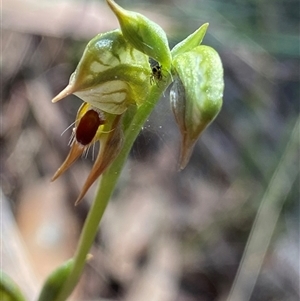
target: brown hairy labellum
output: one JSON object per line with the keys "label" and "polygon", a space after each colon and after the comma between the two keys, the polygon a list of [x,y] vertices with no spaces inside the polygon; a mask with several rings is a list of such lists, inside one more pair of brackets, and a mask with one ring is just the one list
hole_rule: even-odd
{"label": "brown hairy labellum", "polygon": [[104,124],[105,122],[104,118],[96,111],[91,109],[91,110],[87,111],[84,116],[80,119],[79,123],[76,129],[75,136],[77,141],[84,146],[90,144],[93,140],[95,136],[100,125]]}

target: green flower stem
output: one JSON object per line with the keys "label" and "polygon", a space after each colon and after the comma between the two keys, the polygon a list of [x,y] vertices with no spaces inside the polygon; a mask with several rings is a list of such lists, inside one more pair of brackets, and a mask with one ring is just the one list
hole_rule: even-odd
{"label": "green flower stem", "polygon": [[119,155],[104,174],[102,175],[94,201],[86,219],[75,255],[75,260],[73,269],[62,290],[58,297],[55,301],[65,301],[71,293],[78,282],[86,261],[87,255],[93,243],[98,230],[98,227],[108,203],[116,185],[121,172],[133,144],[143,125],[152,111],[163,92],[171,82],[170,76],[165,78],[157,84],[153,85],[149,98],[145,100],[144,104],[139,107],[125,133],[124,145]]}

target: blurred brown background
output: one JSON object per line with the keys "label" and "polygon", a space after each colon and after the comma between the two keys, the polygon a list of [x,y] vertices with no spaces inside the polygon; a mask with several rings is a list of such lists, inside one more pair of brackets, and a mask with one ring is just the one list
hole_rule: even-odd
{"label": "blurred brown background", "polygon": [[[282,156],[299,113],[299,2],[295,0],[262,1],[240,0],[193,1],[165,0],[132,1],[118,0],[119,4],[126,8],[141,12],[162,26],[168,35],[171,47],[207,21],[210,25],[203,43],[212,46],[219,52],[224,64],[225,84],[224,106],[218,118],[203,135],[197,144],[189,165],[180,173],[176,172],[180,137],[170,109],[167,91],[145,125],[134,146],[115,193],[104,216],[96,242],[91,252],[93,256],[72,299],[76,300],[175,301],[203,301],[226,300],[238,268],[256,214]],[[118,27],[116,19],[104,1],[87,1],[3,0],[1,22],[1,172],[2,240],[1,245],[2,267],[20,286],[29,300],[34,300],[46,276],[56,267],[73,255],[83,223],[93,197],[95,184],[79,207],[74,207],[74,202],[92,164],[92,153],[80,160],[56,182],[50,184],[50,178],[67,155],[70,130],[60,135],[73,121],[81,101],[73,95],[58,104],[51,104],[52,97],[65,87],[80,58],[86,43],[98,33]],[[255,301],[299,301],[299,171],[282,178],[289,188],[279,199],[275,211],[280,214],[250,300]],[[300,168],[298,156],[295,167]]]}

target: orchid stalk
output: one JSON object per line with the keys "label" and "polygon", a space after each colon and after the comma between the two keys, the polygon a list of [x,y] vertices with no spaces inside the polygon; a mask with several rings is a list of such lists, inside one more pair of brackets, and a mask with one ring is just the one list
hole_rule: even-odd
{"label": "orchid stalk", "polygon": [[181,170],[187,165],[194,146],[200,135],[216,117],[221,109],[224,85],[222,64],[218,53],[210,47],[201,44],[209,24],[203,25],[170,51],[166,34],[159,25],[140,14],[123,9],[112,0],[106,1],[119,21],[120,29],[97,35],[88,44],[76,69],[70,78],[68,86],[53,99],[54,104],[71,94],[78,96],[83,102],[76,116],[72,135],[70,151],[66,159],[54,174],[52,180],[57,180],[93,143],[100,143],[99,153],[78,197],[75,204],[79,204],[92,184],[101,176],[96,195],[85,222],[77,249],[73,258],[53,272],[45,283],[38,301],[46,301],[51,294],[51,301],[65,301],[76,286],[84,268],[91,247],[94,241],[102,216],[114,190],[131,148],[136,138],[154,107],[169,85],[173,82],[170,95],[170,104],[182,137],[181,152],[179,163]]}

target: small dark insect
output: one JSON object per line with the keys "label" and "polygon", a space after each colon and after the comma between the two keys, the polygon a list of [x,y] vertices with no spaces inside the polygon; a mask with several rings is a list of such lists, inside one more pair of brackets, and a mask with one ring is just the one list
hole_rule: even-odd
{"label": "small dark insect", "polygon": [[163,76],[161,70],[161,66],[159,65],[152,67],[152,80],[158,80],[158,81],[162,80]]}
{"label": "small dark insect", "polygon": [[155,81],[156,84],[163,79],[162,68],[162,66],[157,62],[151,59],[150,58],[149,62],[152,72],[151,76],[150,77],[150,82],[152,85]]}

